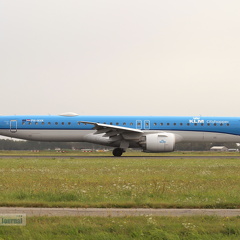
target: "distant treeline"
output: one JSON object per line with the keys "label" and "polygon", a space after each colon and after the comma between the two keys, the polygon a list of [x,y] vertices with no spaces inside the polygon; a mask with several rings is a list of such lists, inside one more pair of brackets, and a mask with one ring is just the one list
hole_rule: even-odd
{"label": "distant treeline", "polygon": [[[49,142],[27,141],[18,141],[7,139],[4,139],[0,140],[0,150],[54,150],[58,148],[63,149],[101,149],[106,148],[106,147],[99,145],[89,143],[57,142]],[[204,143],[200,142],[202,143],[177,143],[175,149],[175,150],[182,151],[208,151],[213,146],[225,146],[228,148],[238,148],[236,144],[234,143]]]}
{"label": "distant treeline", "polygon": [[48,142],[28,141],[18,141],[6,139],[2,139],[1,141],[0,139],[0,150],[54,150],[59,148],[62,149],[103,149],[104,147],[99,145],[88,143],[82,143],[62,142]]}

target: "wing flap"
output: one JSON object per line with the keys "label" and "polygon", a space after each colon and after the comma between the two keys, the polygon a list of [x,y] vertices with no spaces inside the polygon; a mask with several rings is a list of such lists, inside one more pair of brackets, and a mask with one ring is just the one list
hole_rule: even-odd
{"label": "wing flap", "polygon": [[99,132],[101,129],[101,133],[105,132],[104,131],[102,132],[103,129],[106,129],[106,131],[111,130],[122,130],[126,132],[143,133],[143,131],[139,129],[130,128],[118,126],[114,125],[104,124],[93,122],[91,122],[81,121],[81,123],[94,125],[94,129],[98,130]]}

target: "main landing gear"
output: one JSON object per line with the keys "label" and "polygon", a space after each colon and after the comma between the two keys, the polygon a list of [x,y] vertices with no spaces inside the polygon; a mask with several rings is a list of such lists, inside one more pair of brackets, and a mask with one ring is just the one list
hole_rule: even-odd
{"label": "main landing gear", "polygon": [[121,148],[115,148],[112,153],[113,153],[114,156],[116,156],[120,157],[123,153],[124,151],[125,153],[125,150]]}

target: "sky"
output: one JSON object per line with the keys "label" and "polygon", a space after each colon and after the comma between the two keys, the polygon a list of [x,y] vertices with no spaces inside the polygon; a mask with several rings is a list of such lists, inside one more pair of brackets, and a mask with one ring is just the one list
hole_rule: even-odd
{"label": "sky", "polygon": [[89,0],[85,1],[81,0],[0,0],[0,115],[50,114],[54,115],[66,112],[74,112],[80,115],[106,115],[197,116],[240,116],[240,30],[240,0],[234,0],[147,0]]}

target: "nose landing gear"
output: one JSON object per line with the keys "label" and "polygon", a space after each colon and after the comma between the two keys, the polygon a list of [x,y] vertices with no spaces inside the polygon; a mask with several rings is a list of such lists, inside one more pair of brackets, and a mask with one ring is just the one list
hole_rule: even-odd
{"label": "nose landing gear", "polygon": [[124,151],[125,153],[124,149],[120,148],[115,148],[112,153],[113,153],[114,156],[120,157],[123,153]]}

